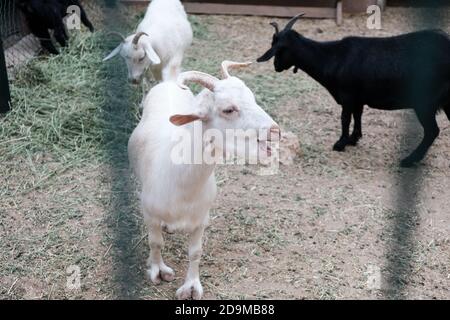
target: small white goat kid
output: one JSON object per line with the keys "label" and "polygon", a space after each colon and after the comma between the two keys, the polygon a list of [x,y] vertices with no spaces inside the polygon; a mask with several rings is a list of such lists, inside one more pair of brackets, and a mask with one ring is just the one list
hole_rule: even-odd
{"label": "small white goat kid", "polygon": [[116,32],[110,32],[121,37],[122,41],[103,61],[106,61],[119,54],[125,59],[128,70],[128,79],[135,84],[139,84],[143,78],[150,81],[150,75],[146,73],[150,69],[157,81],[175,80],[179,74],[185,50],[191,45],[193,36],[190,24],[183,6],[179,0],[153,0],[150,4],[143,19],[136,29],[136,33],[126,37]]}
{"label": "small white goat kid", "polygon": [[[194,149],[198,146],[205,149],[220,152],[235,152],[243,158],[246,154],[239,154],[239,148],[233,149],[233,144],[225,144],[226,150],[218,150],[213,141],[206,141],[193,135],[195,125],[201,121],[203,130],[215,130],[223,133],[227,130],[236,129],[259,132],[257,143],[260,150],[270,154],[269,141],[274,132],[278,138],[280,131],[279,127],[269,115],[256,103],[253,93],[240,79],[229,75],[228,69],[242,67],[250,64],[225,61],[222,64],[223,80],[201,72],[191,71],[182,73],[178,79],[178,83],[170,81],[159,84],[151,89],[145,99],[142,119],[130,137],[128,148],[130,163],[142,187],[141,199],[144,219],[149,231],[150,256],[147,262],[149,268],[148,273],[152,282],[157,285],[161,280],[170,281],[174,280],[174,271],[164,263],[161,254],[163,247],[162,225],[166,226],[169,230],[181,230],[190,233],[189,250],[189,266],[184,284],[177,290],[176,295],[178,299],[201,299],[203,292],[199,277],[199,265],[202,252],[202,237],[209,218],[209,211],[216,196],[216,185],[214,173],[215,164],[175,164],[171,157],[172,151],[177,143],[173,138],[187,133],[193,137],[191,142]],[[187,82],[194,82],[206,88],[196,96],[183,85]]]}

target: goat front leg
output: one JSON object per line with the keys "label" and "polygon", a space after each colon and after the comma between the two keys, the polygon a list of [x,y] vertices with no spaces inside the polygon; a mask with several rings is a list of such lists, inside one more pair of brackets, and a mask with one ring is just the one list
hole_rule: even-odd
{"label": "goat front leg", "polygon": [[92,24],[89,20],[83,7],[80,4],[79,9],[80,7],[81,20],[84,25],[91,31],[89,32],[94,32],[94,28]]}
{"label": "goat front leg", "polygon": [[162,71],[162,77],[164,81],[175,80],[177,79],[179,74],[180,74],[182,61],[182,57],[177,56],[172,59]]}
{"label": "goat front leg", "polygon": [[354,125],[354,129],[351,135],[350,135],[348,144],[354,146],[356,146],[358,142],[362,137],[362,123],[361,125],[363,110],[364,106],[359,106],[355,108],[354,107],[353,113]]}
{"label": "goat front leg", "polygon": [[45,49],[52,54],[59,54],[59,52],[55,47],[51,38],[51,36],[47,28],[41,26],[37,26],[33,24],[31,24],[30,28],[35,36],[39,39],[42,46]]}
{"label": "goat front leg", "polygon": [[185,281],[183,285],[178,289],[176,293],[176,297],[181,300],[192,299],[196,300],[201,299],[203,293],[203,289],[199,277],[199,266],[202,253],[202,240],[205,227],[206,226],[202,225],[198,227],[191,233],[189,243],[189,265]]}
{"label": "goat front leg", "polygon": [[342,134],[340,138],[335,144],[333,148],[333,150],[341,152],[345,150],[345,148],[349,143],[349,129],[351,121],[352,112],[350,108],[344,106],[342,112],[341,116]]}
{"label": "goat front leg", "polygon": [[66,47],[67,45],[68,36],[66,32],[65,27],[62,21],[62,19],[55,28],[54,33],[55,38],[62,47]]}
{"label": "goat front leg", "polygon": [[144,104],[147,92],[147,87],[148,89],[149,83],[147,82],[147,78],[144,76],[142,80],[141,86],[142,90],[142,98],[141,102],[139,106],[140,110],[143,110],[144,106]]}
{"label": "goat front leg", "polygon": [[419,120],[423,127],[424,131],[424,136],[422,141],[418,147],[407,157],[401,161],[401,166],[406,168],[411,167],[422,160],[437,137],[439,136],[440,130],[437,123],[436,118],[435,112],[431,111],[432,107],[427,110],[422,110],[416,109],[416,114]]}
{"label": "goat front leg", "polygon": [[159,284],[161,280],[168,281],[173,281],[175,277],[175,274],[173,270],[165,264],[162,258],[161,251],[164,246],[164,242],[162,232],[161,221],[151,221],[147,222],[149,237],[150,254],[146,264],[150,267],[147,272],[151,280],[154,284]]}
{"label": "goat front leg", "polygon": [[154,65],[150,67],[151,72],[157,83],[159,83],[163,81],[162,68],[161,64],[159,65]]}

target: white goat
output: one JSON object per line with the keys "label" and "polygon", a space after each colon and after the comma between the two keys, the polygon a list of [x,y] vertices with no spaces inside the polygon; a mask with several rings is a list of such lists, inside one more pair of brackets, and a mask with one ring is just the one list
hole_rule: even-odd
{"label": "white goat", "polygon": [[[130,163],[142,187],[141,198],[144,218],[149,232],[150,255],[147,263],[149,267],[148,273],[152,282],[157,285],[161,280],[170,281],[174,280],[174,271],[164,263],[161,254],[163,244],[162,225],[166,226],[169,230],[182,230],[190,233],[189,250],[189,265],[184,284],[177,290],[176,295],[178,299],[201,299],[203,292],[199,277],[199,265],[202,252],[202,237],[209,218],[209,211],[216,196],[216,185],[214,173],[215,163],[203,161],[197,164],[187,163],[177,164],[173,157],[173,150],[178,145],[174,137],[188,137],[189,149],[199,147],[208,152],[219,154],[225,152],[245,156],[245,152],[235,147],[234,143],[222,143],[213,139],[204,139],[203,133],[211,129],[222,134],[231,129],[244,129],[247,133],[256,132],[255,140],[256,148],[251,151],[259,150],[270,156],[270,134],[275,133],[279,135],[280,129],[271,117],[256,103],[253,93],[240,79],[229,75],[228,68],[235,68],[249,65],[249,63],[239,63],[224,61],[221,68],[225,79],[220,80],[210,75],[196,71],[184,72],[178,77],[178,83],[170,81],[159,84],[151,89],[145,100],[142,119],[130,137],[128,148]],[[206,88],[196,96],[184,86],[184,82],[195,82]],[[196,135],[194,131],[201,125],[202,135]]]}
{"label": "white goat", "polygon": [[149,68],[158,82],[164,80],[175,80],[179,74],[185,50],[191,45],[193,36],[192,30],[183,6],[179,0],[153,0],[148,7],[144,18],[138,26],[135,33],[125,38],[120,33],[114,32],[111,33],[121,36],[122,42],[102,61],[106,61],[119,54],[125,59],[128,70],[128,79],[135,84],[139,84],[143,78],[147,81],[151,79],[148,72]]}

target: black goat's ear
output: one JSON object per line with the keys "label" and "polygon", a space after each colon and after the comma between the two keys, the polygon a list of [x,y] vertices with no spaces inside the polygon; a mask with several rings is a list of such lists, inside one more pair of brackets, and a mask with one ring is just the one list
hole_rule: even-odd
{"label": "black goat's ear", "polygon": [[273,47],[270,49],[259,58],[258,57],[257,62],[264,62],[269,60],[276,54],[276,50],[275,47]]}

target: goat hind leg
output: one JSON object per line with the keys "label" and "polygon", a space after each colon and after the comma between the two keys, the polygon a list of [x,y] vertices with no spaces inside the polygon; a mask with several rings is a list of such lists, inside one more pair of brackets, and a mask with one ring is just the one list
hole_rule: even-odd
{"label": "goat hind leg", "polygon": [[429,111],[425,112],[416,110],[417,117],[422,125],[424,130],[424,136],[422,141],[416,149],[407,157],[401,161],[401,167],[410,167],[419,162],[423,159],[436,138],[439,136],[440,130],[437,123],[435,113]]}
{"label": "goat hind leg", "polygon": [[150,255],[147,261],[147,265],[151,268],[147,272],[151,280],[155,284],[159,284],[161,280],[168,281],[173,281],[175,276],[174,271],[169,267],[165,264],[162,258],[161,251],[164,246],[164,242],[162,232],[161,222],[155,221],[151,221],[147,223],[149,233],[148,238],[149,236]]}
{"label": "goat hind leg", "polygon": [[349,143],[349,128],[350,126],[352,113],[350,108],[344,106],[342,112],[341,116],[342,134],[340,138],[335,144],[332,150],[341,152],[345,150],[345,148]]}
{"label": "goat hind leg", "polygon": [[201,299],[203,293],[203,289],[200,281],[199,274],[199,266],[202,253],[202,240],[205,227],[206,226],[202,225],[198,227],[191,233],[189,243],[189,265],[185,281],[183,285],[177,290],[176,294],[177,298],[181,300],[192,299],[196,300]]}
{"label": "goat hind leg", "polygon": [[352,133],[349,138],[349,144],[355,146],[356,146],[358,142],[362,137],[362,125],[361,123],[363,111],[364,106],[357,106],[353,111],[354,125],[354,129]]}

